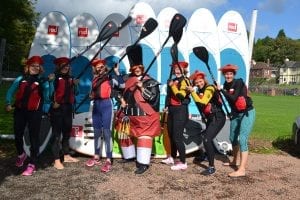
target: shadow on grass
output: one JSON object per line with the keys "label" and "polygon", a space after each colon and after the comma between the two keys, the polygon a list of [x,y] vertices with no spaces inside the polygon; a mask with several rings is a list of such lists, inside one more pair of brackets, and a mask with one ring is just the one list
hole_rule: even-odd
{"label": "shadow on grass", "polygon": [[295,157],[300,158],[300,145],[298,145],[294,144],[294,142],[290,137],[286,136],[281,136],[283,137],[278,137],[277,139],[272,142],[273,147],[278,149],[289,154],[290,155]]}

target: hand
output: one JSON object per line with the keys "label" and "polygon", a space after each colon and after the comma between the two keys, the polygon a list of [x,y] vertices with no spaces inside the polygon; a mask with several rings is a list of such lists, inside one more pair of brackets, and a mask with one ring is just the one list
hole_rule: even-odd
{"label": "hand", "polygon": [[11,105],[6,105],[6,111],[9,112],[13,109]]}
{"label": "hand", "polygon": [[136,87],[142,88],[143,86],[143,82],[142,81],[138,81],[136,85],[138,86]]}
{"label": "hand", "polygon": [[119,105],[123,108],[127,107],[127,104],[125,100],[123,99],[125,98],[122,98],[120,99],[121,105]]}
{"label": "hand", "polygon": [[186,90],[190,92],[191,94],[194,90],[194,88],[192,86],[186,86]]}
{"label": "hand", "polygon": [[50,81],[54,80],[55,76],[55,74],[53,73],[48,75],[48,80]]}
{"label": "hand", "polygon": [[163,113],[168,112],[168,107],[165,107],[165,109],[164,107],[162,111],[165,112]]}
{"label": "hand", "polygon": [[78,84],[80,80],[78,79],[74,79],[73,82],[75,85],[79,85]]}
{"label": "hand", "polygon": [[220,91],[221,89],[221,87],[218,83],[216,87],[217,89],[218,90]]}
{"label": "hand", "polygon": [[169,86],[172,86],[174,83],[173,79],[172,81],[171,79],[168,83]]}
{"label": "hand", "polygon": [[60,106],[61,105],[56,102],[55,101],[52,107],[55,109],[59,108]]}

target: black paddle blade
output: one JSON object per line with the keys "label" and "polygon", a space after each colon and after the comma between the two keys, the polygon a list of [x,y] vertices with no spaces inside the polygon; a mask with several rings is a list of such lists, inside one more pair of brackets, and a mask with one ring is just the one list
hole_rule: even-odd
{"label": "black paddle blade", "polygon": [[118,29],[120,30],[126,26],[132,21],[132,17],[130,16],[129,16],[119,25]]}
{"label": "black paddle blade", "polygon": [[142,28],[141,31],[139,38],[139,40],[143,39],[144,38],[150,34],[155,30],[158,25],[158,23],[155,19],[151,18],[149,18],[145,23]]}
{"label": "black paddle blade", "polygon": [[178,52],[177,43],[174,43],[171,48],[170,51],[172,59],[172,63],[178,63]]}
{"label": "black paddle blade", "polygon": [[118,26],[113,21],[109,21],[102,29],[99,34],[97,40],[99,42],[107,39],[111,37],[112,37],[112,35],[118,31]]}
{"label": "black paddle blade", "polygon": [[174,33],[173,38],[174,42],[177,44],[178,44],[182,37],[183,33],[183,29],[182,29],[178,30],[178,31]]}
{"label": "black paddle blade", "polygon": [[208,61],[209,57],[207,49],[203,46],[198,46],[200,47],[194,47],[193,49],[193,53],[202,61],[207,65],[208,65]]}
{"label": "black paddle blade", "polygon": [[170,36],[174,37],[172,36],[176,35],[176,32],[181,30],[185,26],[187,21],[185,17],[182,15],[178,13],[174,15],[171,21],[169,29],[169,36]]}

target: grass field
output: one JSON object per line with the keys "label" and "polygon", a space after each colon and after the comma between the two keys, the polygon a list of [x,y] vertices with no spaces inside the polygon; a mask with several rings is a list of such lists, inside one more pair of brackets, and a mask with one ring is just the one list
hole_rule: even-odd
{"label": "grass field", "polygon": [[[300,115],[300,96],[268,96],[256,94],[252,94],[253,99],[256,112],[256,119],[253,131],[250,137],[253,139],[269,141],[271,142],[279,138],[284,137],[290,137],[292,130],[292,125],[296,117]],[[0,103],[0,134],[7,134],[13,132],[12,127],[13,120],[12,119],[12,113],[7,113],[4,111],[5,103],[5,94],[10,84],[5,83],[5,84],[0,85],[0,92],[1,96]]]}

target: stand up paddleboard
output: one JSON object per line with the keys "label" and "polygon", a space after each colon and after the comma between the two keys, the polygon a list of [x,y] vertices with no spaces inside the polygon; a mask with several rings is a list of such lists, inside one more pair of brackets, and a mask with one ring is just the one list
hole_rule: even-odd
{"label": "stand up paddleboard", "polygon": [[[53,11],[48,13],[41,21],[36,31],[35,36],[30,49],[29,57],[37,55],[41,56],[44,62],[43,66],[45,71],[43,75],[45,77],[54,72],[54,67],[53,60],[58,57],[63,57],[61,56],[70,57],[70,31],[67,19],[64,15],[60,12]],[[40,154],[44,150],[48,143],[51,137],[52,132],[49,119],[47,115],[44,115],[42,119],[41,125],[40,138]],[[30,145],[28,129],[26,127],[24,134],[24,149],[27,154],[30,155]]]}
{"label": "stand up paddleboard", "polygon": [[[76,59],[71,62],[71,68],[72,76],[77,77],[86,67],[89,63],[100,47],[100,43],[97,43],[82,55],[77,56],[82,52],[91,44],[96,40],[99,34],[99,28],[97,22],[93,16],[88,13],[82,13],[82,14],[75,16],[72,20],[70,24],[71,40],[71,57],[76,57]],[[93,77],[92,66],[89,66],[84,72],[80,78],[78,86],[78,93],[75,98],[75,120],[76,118],[76,114],[79,113],[88,112],[90,105],[90,99],[85,97],[91,91],[91,82]]]}
{"label": "stand up paddleboard", "polygon": [[[236,78],[242,78],[248,86],[249,78],[250,65],[249,54],[249,47],[246,27],[244,22],[241,16],[238,12],[230,10],[226,12],[221,18],[218,24],[219,45],[220,55],[220,66],[223,66],[227,64],[233,64],[238,66],[239,68],[236,75]],[[224,78],[221,76],[221,83],[224,83]]]}

